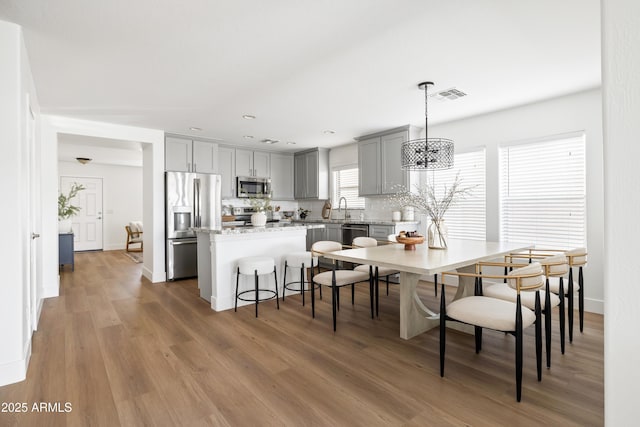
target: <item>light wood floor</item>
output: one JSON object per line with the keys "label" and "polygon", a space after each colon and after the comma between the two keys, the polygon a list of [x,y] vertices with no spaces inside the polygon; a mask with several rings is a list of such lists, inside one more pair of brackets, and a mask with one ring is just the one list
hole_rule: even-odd
{"label": "light wood floor", "polygon": [[[207,303],[199,298],[196,280],[152,284],[141,278],[141,264],[135,264],[120,251],[76,254],[76,272],[63,271],[61,297],[46,300],[33,342],[33,352],[26,381],[0,388],[0,402],[59,402],[72,404],[71,413],[0,413],[0,426],[56,426],[229,425],[233,426],[302,425],[396,426],[603,425],[603,316],[587,314],[584,334],[578,334],[562,357],[555,333],[552,368],[543,372],[543,382],[536,382],[532,330],[526,337],[523,400],[518,404],[515,399],[513,337],[486,330],[482,353],[475,355],[473,337],[453,331],[448,334],[445,378],[439,376],[437,329],[408,341],[399,338],[399,289],[392,285],[389,297],[381,295],[380,319],[372,320],[369,315],[367,285],[359,287],[355,306],[350,305],[348,289],[344,289],[337,333],[332,333],[330,298],[318,303],[316,320],[311,319],[310,306],[302,307],[300,297],[288,297],[277,312],[274,300],[260,305],[260,318],[254,318],[253,306],[216,314]],[[422,298],[436,308],[432,284],[421,285]]]}

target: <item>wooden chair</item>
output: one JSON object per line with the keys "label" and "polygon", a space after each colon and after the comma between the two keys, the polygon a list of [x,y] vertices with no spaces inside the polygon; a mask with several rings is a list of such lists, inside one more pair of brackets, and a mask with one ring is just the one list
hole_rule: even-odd
{"label": "wooden chair", "polygon": [[[137,229],[137,226],[134,232],[131,225],[127,225],[125,228],[127,233],[126,250],[128,252],[143,252],[143,241],[142,236],[143,232]],[[140,247],[136,249],[130,249],[130,245],[139,243]]]}
{"label": "wooden chair", "polygon": [[[369,273],[359,271],[340,269],[336,269],[336,262],[334,261],[332,270],[323,272],[318,274],[313,274],[313,263],[311,268],[312,276],[311,280],[314,286],[311,286],[312,316],[315,319],[315,285],[331,287],[332,293],[333,330],[336,331],[336,323],[337,311],[339,308],[339,288],[345,286],[351,285],[352,291],[352,304],[354,304],[354,285],[359,282],[369,281],[371,312],[371,317],[374,318],[373,291],[373,280]],[[321,256],[326,253],[342,250],[343,246],[341,243],[333,241],[319,241],[312,245],[311,252],[313,257]]]}
{"label": "wooden chair", "polygon": [[[486,328],[511,334],[516,337],[516,393],[517,401],[521,401],[522,387],[523,349],[523,329],[535,324],[535,332],[536,354],[538,381],[541,381],[541,350],[542,346],[540,320],[541,313],[539,292],[535,292],[536,311],[522,306],[521,291],[536,291],[542,287],[544,282],[544,272],[540,263],[534,262],[523,267],[515,269],[505,276],[501,275],[488,275],[482,273],[482,266],[488,263],[480,263],[476,265],[476,273],[458,273],[450,272],[442,273],[443,278],[441,288],[440,317],[440,375],[444,377],[444,369],[446,338],[446,321],[454,321],[468,324],[474,326],[476,353],[480,352],[482,345],[482,329]],[[446,306],[444,278],[447,275],[475,277],[475,295],[457,299]],[[516,303],[494,298],[482,296],[482,277],[486,278],[501,279],[506,278],[509,286],[516,290],[517,296]]]}

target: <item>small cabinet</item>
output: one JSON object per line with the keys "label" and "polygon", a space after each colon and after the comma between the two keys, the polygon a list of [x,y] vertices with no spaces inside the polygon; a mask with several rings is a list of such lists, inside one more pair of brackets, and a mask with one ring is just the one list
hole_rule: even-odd
{"label": "small cabinet", "polygon": [[271,177],[272,199],[277,200],[290,200],[294,198],[294,156],[289,154],[270,153]]}
{"label": "small cabinet", "polygon": [[395,233],[395,226],[389,225],[369,225],[369,237],[376,238],[374,239],[384,241],[388,240],[388,236]]}
{"label": "small cabinet", "polygon": [[166,136],[165,141],[165,170],[170,171],[194,172],[205,173],[217,173],[218,165],[218,144],[212,142],[171,136]]}
{"label": "small cabinet", "polygon": [[307,251],[310,251],[313,244],[318,241],[326,240],[326,228],[308,228],[306,238],[307,247]]}
{"label": "small cabinet", "polygon": [[219,169],[219,173],[221,176],[221,197],[227,199],[236,197],[235,190],[235,152],[236,152],[235,148],[226,146],[220,146],[218,150]]}
{"label": "small cabinet", "polygon": [[295,153],[294,164],[294,174],[295,178],[294,187],[294,194],[296,199],[329,199],[329,162],[328,149],[320,148],[316,149]]}
{"label": "small cabinet", "polygon": [[59,263],[60,269],[66,264],[70,264],[73,272],[74,270],[74,233],[59,233]]}
{"label": "small cabinet", "polygon": [[401,151],[403,142],[419,137],[419,129],[408,125],[403,127],[358,138],[359,196],[375,196],[392,194],[409,187],[409,172],[401,169]]}
{"label": "small cabinet", "polygon": [[264,177],[270,177],[270,155],[266,152],[254,151],[242,149],[236,149],[235,164],[236,174],[239,176]]}

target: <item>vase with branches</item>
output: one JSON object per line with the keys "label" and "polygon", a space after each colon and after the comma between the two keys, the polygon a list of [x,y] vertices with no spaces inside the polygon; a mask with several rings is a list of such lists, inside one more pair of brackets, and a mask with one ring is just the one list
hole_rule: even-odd
{"label": "vase with branches", "polygon": [[472,187],[463,187],[458,173],[453,183],[449,185],[443,184],[441,188],[437,188],[433,182],[428,182],[423,185],[415,185],[413,191],[404,190],[390,196],[389,200],[392,204],[401,208],[408,207],[412,207],[420,213],[430,216],[431,221],[428,232],[428,242],[430,248],[439,249],[447,249],[447,232],[444,223],[444,216],[448,209],[460,200],[468,196],[472,192]]}
{"label": "vase with branches", "polygon": [[75,198],[79,192],[85,189],[83,185],[74,182],[67,194],[60,193],[58,197],[58,207],[59,229],[60,232],[70,232],[71,230],[70,218],[76,215],[82,208],[71,204],[71,200]]}

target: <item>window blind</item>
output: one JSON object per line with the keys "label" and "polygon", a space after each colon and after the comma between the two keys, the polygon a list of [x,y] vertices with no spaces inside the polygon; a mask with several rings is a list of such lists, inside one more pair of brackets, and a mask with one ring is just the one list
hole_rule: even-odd
{"label": "window blind", "polygon": [[358,172],[358,168],[349,167],[351,168],[338,169],[333,171],[333,197],[332,204],[337,209],[341,197],[345,197],[347,201],[347,205],[349,209],[364,209],[365,205],[365,200],[363,197],[359,197],[359,192],[358,188],[359,184]]}
{"label": "window blind", "polygon": [[448,209],[444,217],[450,238],[456,238],[478,240],[486,240],[486,197],[485,148],[477,150],[455,154],[453,169],[436,171],[431,178],[437,192],[445,185],[450,186],[455,180],[456,175],[459,174],[461,187],[472,187],[470,194],[453,205]]}
{"label": "window blind", "polygon": [[502,241],[535,243],[538,247],[561,248],[581,247],[586,246],[586,186],[585,163],[585,138],[582,134],[523,144],[504,146],[500,148],[500,235]]}

